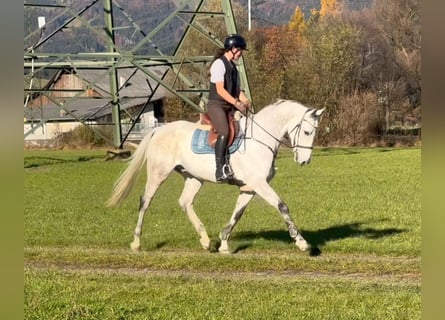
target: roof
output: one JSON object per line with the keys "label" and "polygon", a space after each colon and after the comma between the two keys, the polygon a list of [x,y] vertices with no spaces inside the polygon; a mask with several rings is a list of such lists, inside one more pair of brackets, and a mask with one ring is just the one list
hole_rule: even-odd
{"label": "roof", "polygon": [[[60,121],[71,121],[74,119],[81,119],[85,121],[96,121],[97,119],[109,114],[112,112],[111,106],[106,99],[84,98],[80,98],[65,106],[65,108],[73,114],[68,113],[53,102],[45,105],[41,108],[35,108],[33,109],[25,108],[24,115],[27,120],[31,120]],[[145,104],[147,102],[147,98],[121,98],[120,109],[123,110],[128,108]],[[155,101],[153,98],[151,101]]]}
{"label": "roof", "polygon": [[[126,85],[119,90],[120,97],[133,97],[148,96],[155,89],[157,82],[147,76],[144,72],[137,68],[125,68],[121,69],[117,69],[118,86]],[[83,79],[90,83],[95,83],[94,88],[96,90],[104,96],[108,95],[107,91],[109,91],[110,81],[108,75],[109,70],[94,70],[84,69],[78,71],[77,75]],[[164,72],[167,72],[168,67],[164,66],[158,66],[154,67],[148,67],[147,70],[153,73],[158,77],[161,78]],[[161,86],[159,86],[152,100],[157,100],[163,97],[167,94],[167,90]]]}
{"label": "roof", "polygon": [[[95,91],[104,98],[90,98],[81,97],[71,100],[67,97],[65,107],[69,112],[65,111],[53,102],[43,105],[42,108],[25,108],[24,115],[27,120],[68,121],[79,118],[85,121],[93,121],[106,115],[111,114],[112,110],[109,90],[110,82],[107,70],[80,70],[75,74],[86,83],[90,83]],[[149,77],[143,72],[136,68],[117,69],[118,85],[122,87],[119,91],[120,105],[121,110],[145,104],[150,96],[156,88],[157,82]],[[47,89],[52,89],[63,74],[72,74],[72,70],[61,69],[48,82]],[[170,94],[164,87],[159,86],[149,101],[156,101],[164,98]],[[163,73],[167,71],[167,67],[163,66],[157,66],[148,68],[150,72],[161,78]]]}

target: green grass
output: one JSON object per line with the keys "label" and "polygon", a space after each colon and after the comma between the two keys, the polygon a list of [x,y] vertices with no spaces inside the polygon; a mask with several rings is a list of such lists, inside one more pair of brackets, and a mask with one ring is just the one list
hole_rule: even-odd
{"label": "green grass", "polygon": [[337,320],[346,319],[419,319],[420,298],[419,288],[403,284],[377,283],[349,280],[298,278],[282,278],[234,276],[224,279],[193,275],[172,274],[168,276],[146,273],[116,273],[112,271],[104,273],[40,270],[26,271],[26,280],[33,285],[26,293],[27,319],[244,319],[330,319]]}
{"label": "green grass", "polygon": [[[237,254],[224,256],[202,250],[195,232],[177,203],[182,187],[182,178],[174,173],[160,189],[145,219],[141,254],[130,253],[129,246],[137,218],[138,198],[146,182],[143,173],[134,191],[120,208],[108,209],[103,207],[114,182],[125,165],[119,161],[105,161],[105,150],[47,151],[25,151],[24,167],[25,239],[25,319],[373,319],[420,319],[420,148],[336,148],[331,149],[315,149],[311,166],[299,167],[292,160],[292,155],[286,150],[281,151],[276,162],[277,174],[271,184],[289,207],[295,221],[307,240],[321,249],[321,257],[312,257],[298,250],[291,241],[279,213],[260,199],[254,199],[232,234],[231,247]],[[206,226],[214,244],[221,229],[229,220],[238,192],[234,186],[206,184],[195,201],[195,209]]]}

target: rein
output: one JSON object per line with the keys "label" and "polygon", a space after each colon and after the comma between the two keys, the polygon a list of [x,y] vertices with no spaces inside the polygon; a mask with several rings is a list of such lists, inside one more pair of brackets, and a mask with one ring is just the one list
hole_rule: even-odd
{"label": "rein", "polygon": [[[264,128],[257,122],[255,121],[254,117],[255,113],[247,111],[246,118],[250,118],[253,124],[255,124],[267,134],[280,144],[282,143],[286,146],[296,152],[296,148],[313,149],[313,146],[306,146],[298,144],[299,138],[301,131],[301,125],[303,121],[307,121],[305,118],[306,113],[314,109],[309,109],[305,111],[305,112],[300,122],[295,125],[288,133],[289,136],[295,130],[294,142],[295,140],[296,144],[294,145],[287,144],[280,139],[277,138]],[[270,146],[262,141],[255,138],[251,132],[251,137],[247,137],[246,133],[247,131],[247,120],[246,122],[244,135],[244,139],[250,139],[261,144],[269,149],[275,157],[277,150],[275,150]],[[251,126],[251,130],[253,131],[253,126]]]}

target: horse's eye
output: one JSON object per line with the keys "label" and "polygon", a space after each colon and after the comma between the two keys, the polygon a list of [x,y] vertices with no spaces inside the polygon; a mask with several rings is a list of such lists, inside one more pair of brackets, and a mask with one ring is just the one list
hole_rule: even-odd
{"label": "horse's eye", "polygon": [[304,131],[304,133],[307,137],[308,136],[311,134],[310,131]]}

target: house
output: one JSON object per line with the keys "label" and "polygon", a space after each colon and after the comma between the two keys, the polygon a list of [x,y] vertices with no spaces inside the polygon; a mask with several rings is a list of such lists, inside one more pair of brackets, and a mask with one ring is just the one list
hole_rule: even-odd
{"label": "house", "polygon": [[[57,70],[43,87],[33,85],[34,88],[40,88],[26,98],[24,112],[24,127],[25,143],[34,144],[54,139],[60,134],[70,131],[80,125],[113,126],[110,86],[109,70],[87,69],[76,70],[67,68]],[[127,139],[139,140],[148,129],[164,122],[164,109],[165,99],[171,94],[161,85],[156,90],[157,82],[149,78],[141,70],[134,68],[127,68],[123,69],[117,69],[120,112],[122,134],[126,135],[132,126],[134,126]],[[168,70],[166,66],[157,66],[150,70],[160,77]]]}

